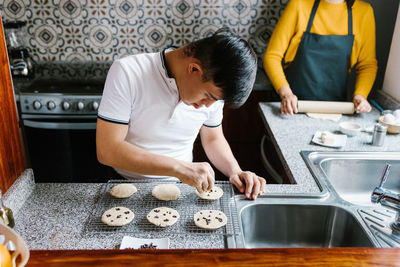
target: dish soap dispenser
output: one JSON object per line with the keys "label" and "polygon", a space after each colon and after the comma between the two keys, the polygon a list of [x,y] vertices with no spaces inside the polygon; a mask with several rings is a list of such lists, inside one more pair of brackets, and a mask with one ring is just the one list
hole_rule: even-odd
{"label": "dish soap dispenser", "polygon": [[12,228],[13,228],[15,224],[14,221],[14,217],[11,209],[3,205],[2,197],[2,193],[0,189],[0,223],[2,223]]}

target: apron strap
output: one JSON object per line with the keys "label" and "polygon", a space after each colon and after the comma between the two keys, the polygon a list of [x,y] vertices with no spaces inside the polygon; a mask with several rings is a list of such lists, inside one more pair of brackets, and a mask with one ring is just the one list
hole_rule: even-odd
{"label": "apron strap", "polygon": [[311,13],[309,18],[307,27],[306,32],[309,33],[311,29],[315,15],[320,2],[320,0],[315,0],[314,3]]}
{"label": "apron strap", "polygon": [[352,7],[348,5],[347,4],[348,16],[348,35],[353,35],[353,24],[352,11]]}
{"label": "apron strap", "polygon": [[[309,33],[311,29],[316,12],[320,2],[320,0],[315,0],[313,6],[308,22],[306,30],[307,33]],[[353,35],[353,24],[352,13],[352,9],[351,7],[347,5],[348,15],[348,35]]]}

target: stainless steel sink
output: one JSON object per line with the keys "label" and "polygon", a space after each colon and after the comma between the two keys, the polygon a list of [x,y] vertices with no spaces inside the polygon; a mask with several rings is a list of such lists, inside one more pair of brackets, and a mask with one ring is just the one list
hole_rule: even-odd
{"label": "stainless steel sink", "polygon": [[398,192],[400,192],[400,153],[396,152],[302,152],[303,157],[311,169],[314,174],[322,173],[328,180],[336,192],[342,199],[354,204],[366,206],[371,206],[370,196],[375,187],[379,185],[381,175],[387,162],[392,165],[391,172],[385,184],[385,188]]}
{"label": "stainless steel sink", "polygon": [[392,192],[400,192],[400,152],[324,152],[302,151],[301,154],[314,177],[317,183],[329,192],[329,202],[337,206],[341,206],[345,207],[362,218],[363,226],[364,224],[380,247],[400,247],[400,234],[393,230],[392,226],[397,217],[396,211],[378,204],[371,203],[371,194],[375,188],[380,185],[380,181],[386,162],[392,165],[391,171],[384,186],[385,190],[389,190]]}
{"label": "stainless steel sink", "polygon": [[246,206],[241,210],[240,215],[244,244],[245,248],[292,247],[369,247],[373,245],[368,236],[358,221],[351,213],[344,209],[339,207],[327,205],[320,205],[272,204],[255,204]]}
{"label": "stainless steel sink", "polygon": [[400,234],[394,231],[392,225],[397,215],[395,211],[377,204],[371,203],[371,193],[380,183],[380,178],[387,162],[392,165],[391,172],[384,187],[393,192],[400,192],[400,152],[324,152],[302,151],[301,154],[321,190],[319,196],[304,194],[265,194],[254,201],[249,201],[240,195],[235,197],[240,224],[241,234],[233,236],[235,247],[256,248],[281,247],[400,247]]}

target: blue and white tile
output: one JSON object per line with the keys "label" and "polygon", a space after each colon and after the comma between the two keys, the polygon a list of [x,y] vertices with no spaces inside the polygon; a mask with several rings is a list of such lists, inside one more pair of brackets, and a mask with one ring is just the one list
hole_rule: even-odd
{"label": "blue and white tile", "polygon": [[5,0],[2,4],[2,13],[3,19],[8,20],[27,20],[27,19],[32,17],[32,10],[28,8],[29,1],[27,4],[25,1],[19,0]]}
{"label": "blue and white tile", "polygon": [[141,52],[157,52],[163,49],[168,46],[173,45],[173,41],[171,36],[173,33],[173,28],[171,24],[167,24],[165,18],[156,18],[158,19],[151,18],[147,18],[143,20],[143,24],[138,27],[138,35],[139,33],[138,44]]}

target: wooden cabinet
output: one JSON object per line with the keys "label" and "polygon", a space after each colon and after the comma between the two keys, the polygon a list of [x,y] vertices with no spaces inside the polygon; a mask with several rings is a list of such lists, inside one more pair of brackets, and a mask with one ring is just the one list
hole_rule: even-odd
{"label": "wooden cabinet", "polygon": [[4,35],[4,31],[2,26],[1,15],[0,18],[0,95],[0,188],[4,193],[21,174],[25,170],[25,165],[18,121],[17,113],[14,96],[10,71]]}

